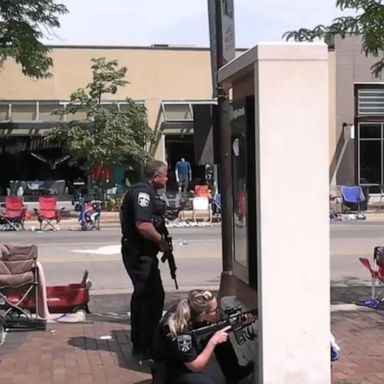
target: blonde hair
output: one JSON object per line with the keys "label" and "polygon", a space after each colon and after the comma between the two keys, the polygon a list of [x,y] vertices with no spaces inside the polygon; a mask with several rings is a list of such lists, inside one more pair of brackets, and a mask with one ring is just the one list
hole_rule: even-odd
{"label": "blonde hair", "polygon": [[193,290],[188,293],[188,298],[181,300],[178,304],[175,311],[169,318],[167,322],[171,335],[175,337],[179,334],[185,332],[190,329],[193,323],[197,320],[198,316],[205,312],[209,312],[210,308],[209,302],[215,297],[210,291],[206,290]]}

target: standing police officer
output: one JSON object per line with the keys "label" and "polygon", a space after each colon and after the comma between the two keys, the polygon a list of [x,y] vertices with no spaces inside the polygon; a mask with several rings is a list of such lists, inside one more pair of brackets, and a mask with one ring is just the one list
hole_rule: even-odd
{"label": "standing police officer", "polygon": [[151,160],[144,165],[144,173],[145,181],[132,185],[125,196],[121,208],[122,244],[122,254],[124,265],[132,281],[134,289],[131,300],[131,339],[133,347],[132,351],[133,355],[147,355],[150,349],[155,330],[161,318],[164,304],[164,291],[158,266],[157,253],[167,251],[168,245],[163,236],[156,228],[155,223],[165,219],[166,205],[156,192],[165,186],[167,181],[167,165],[161,161]]}

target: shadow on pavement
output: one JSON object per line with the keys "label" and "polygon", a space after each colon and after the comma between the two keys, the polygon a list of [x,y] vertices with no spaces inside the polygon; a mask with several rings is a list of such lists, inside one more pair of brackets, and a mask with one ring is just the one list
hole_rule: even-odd
{"label": "shadow on pavement", "polygon": [[93,351],[105,351],[115,353],[118,359],[119,367],[138,372],[150,373],[150,368],[144,364],[142,366],[138,360],[133,357],[131,351],[131,344],[129,343],[127,330],[124,329],[120,330],[115,330],[111,331],[111,339],[106,340],[94,338],[86,336],[82,337],[71,337],[68,341],[68,345],[73,346],[86,351],[92,350]]}
{"label": "shadow on pavement", "polygon": [[364,286],[349,286],[345,287],[331,287],[331,304],[339,304],[344,303],[357,304],[363,302],[369,299],[371,294],[371,290],[370,287]]}
{"label": "shadow on pavement", "polygon": [[[87,316],[87,320],[125,324],[129,323],[129,317],[131,294],[109,294],[105,295],[91,295],[89,306],[90,312]],[[173,291],[171,292],[166,292],[164,309],[165,311],[169,309],[183,298],[187,297],[188,293],[187,291]],[[212,290],[215,295],[217,295],[218,291]]]}

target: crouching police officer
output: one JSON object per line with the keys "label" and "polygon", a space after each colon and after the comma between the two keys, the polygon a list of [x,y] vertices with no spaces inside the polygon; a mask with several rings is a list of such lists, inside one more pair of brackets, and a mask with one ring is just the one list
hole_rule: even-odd
{"label": "crouching police officer", "polygon": [[[217,331],[200,344],[190,331],[204,325],[218,320],[218,304],[216,299],[210,291],[202,290],[193,290],[188,293],[188,298],[182,300],[165,315],[156,331],[152,348],[152,357],[157,364],[156,369],[164,368],[162,380],[164,384],[215,384],[214,380],[206,374],[202,372],[208,363],[213,353],[214,353],[228,383],[234,383],[253,373],[255,363],[251,362],[244,366],[240,366],[234,349],[228,338],[228,333],[230,326]],[[160,382],[154,372],[155,382]]]}
{"label": "crouching police officer", "polygon": [[164,291],[158,266],[157,253],[167,251],[168,245],[163,236],[155,227],[154,220],[163,220],[166,206],[157,193],[157,190],[163,188],[167,181],[167,165],[161,161],[151,160],[144,165],[144,173],[145,181],[132,185],[125,196],[122,205],[120,214],[122,230],[122,256],[124,265],[133,283],[133,292],[130,305],[131,313],[131,331],[132,353],[136,355],[147,355],[152,343],[153,335],[162,315],[164,300]]}

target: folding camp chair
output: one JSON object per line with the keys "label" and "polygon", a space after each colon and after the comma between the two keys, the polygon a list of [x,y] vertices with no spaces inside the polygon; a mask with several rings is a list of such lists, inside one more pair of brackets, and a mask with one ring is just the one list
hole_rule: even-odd
{"label": "folding camp chair", "polygon": [[[380,306],[380,302],[384,300],[384,247],[380,246],[374,247],[374,253],[373,258],[374,264],[372,267],[370,261],[366,258],[359,258],[360,261],[365,268],[367,268],[371,276],[372,281],[371,292],[371,299],[363,303],[368,306],[373,308],[377,308]],[[377,284],[382,288],[380,292],[377,292]]]}
{"label": "folding camp chair", "polygon": [[[0,306],[0,314],[2,318],[4,328],[13,328],[17,329],[26,328],[46,329],[46,321],[38,318],[39,308],[39,301],[38,297],[39,293],[39,283],[37,263],[37,247],[34,245],[0,245],[0,298],[2,302]],[[27,301],[31,299],[33,297],[36,304],[34,314],[25,309]]]}
{"label": "folding camp chair", "polygon": [[215,195],[215,196],[212,203],[213,217],[217,220],[219,221],[221,218],[221,196],[219,193]]}
{"label": "folding camp chair", "polygon": [[348,211],[353,213],[353,211],[357,213],[357,219],[365,219],[365,215],[363,214],[362,209],[363,204],[365,204],[366,200],[365,196],[361,187],[359,186],[341,186],[340,190],[342,198],[342,211],[343,213]]}
{"label": "folding camp chair", "polygon": [[[47,197],[39,196],[39,208],[34,210],[38,217],[38,220],[40,224],[40,230],[49,229],[60,230],[60,225],[61,217],[60,213],[66,208],[57,209],[57,201],[56,197]],[[53,222],[56,221],[56,223]]]}
{"label": "folding camp chair", "polygon": [[24,230],[24,222],[26,215],[26,209],[24,206],[22,197],[16,197],[6,196],[5,199],[5,206],[0,216],[0,225],[2,225],[2,230],[12,230],[19,231]]}
{"label": "folding camp chair", "polygon": [[196,197],[192,199],[193,216],[193,220],[196,224],[197,222],[197,215],[201,216],[201,214],[205,214],[204,217],[206,220],[203,219],[203,221],[207,221],[209,223],[213,222],[212,221],[212,211],[210,202],[208,197]]}

